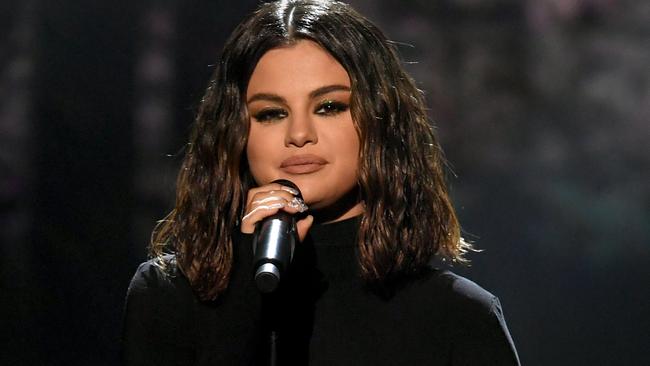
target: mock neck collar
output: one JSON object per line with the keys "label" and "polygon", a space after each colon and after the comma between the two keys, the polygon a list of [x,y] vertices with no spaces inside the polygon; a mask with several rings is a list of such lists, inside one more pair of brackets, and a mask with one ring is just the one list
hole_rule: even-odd
{"label": "mock neck collar", "polygon": [[316,224],[311,227],[309,231],[309,235],[316,246],[356,246],[359,226],[361,221],[362,215],[358,215],[344,220],[323,224]]}

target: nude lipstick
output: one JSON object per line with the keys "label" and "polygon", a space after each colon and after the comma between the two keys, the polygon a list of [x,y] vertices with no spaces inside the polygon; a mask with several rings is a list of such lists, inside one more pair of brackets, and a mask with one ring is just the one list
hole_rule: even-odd
{"label": "nude lipstick", "polygon": [[307,154],[305,155],[297,155],[286,159],[281,163],[280,168],[283,171],[289,174],[307,174],[315,172],[321,170],[328,162],[324,159],[316,155]]}

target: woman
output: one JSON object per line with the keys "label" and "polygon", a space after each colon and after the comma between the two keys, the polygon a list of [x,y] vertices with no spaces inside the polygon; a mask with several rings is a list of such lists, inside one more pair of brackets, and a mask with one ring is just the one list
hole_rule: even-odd
{"label": "woman", "polygon": [[[475,284],[453,273],[429,267],[434,256],[460,262],[471,247],[460,238],[459,226],[444,184],[441,152],[426,115],[422,97],[410,77],[406,75],[391,44],[374,25],[343,3],[332,1],[297,1],[268,2],[242,22],[230,37],[201,104],[178,180],[176,207],[154,233],[151,249],[153,259],[140,266],[128,290],[124,331],[124,361],[130,365],[302,364],[319,365],[518,365],[518,358],[504,321],[498,299]],[[253,233],[257,224],[280,210],[296,216],[299,241],[287,275],[276,292],[261,295],[252,281]],[[295,183],[303,195],[291,188],[272,181],[285,178]]]}

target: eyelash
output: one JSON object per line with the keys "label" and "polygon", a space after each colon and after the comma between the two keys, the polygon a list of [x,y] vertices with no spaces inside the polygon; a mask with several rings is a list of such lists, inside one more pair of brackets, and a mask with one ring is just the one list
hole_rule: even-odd
{"label": "eyelash", "polygon": [[[328,100],[319,104],[313,112],[318,115],[327,117],[336,115],[340,113],[346,112],[349,108],[348,104],[341,102]],[[265,108],[253,115],[253,117],[257,122],[266,123],[279,120],[287,117],[288,113],[282,108]]]}
{"label": "eyelash", "polygon": [[347,111],[349,107],[346,103],[335,101],[329,100],[323,102],[319,104],[315,111],[316,114],[327,116],[333,116],[337,114],[342,113]]}
{"label": "eyelash", "polygon": [[277,108],[267,108],[258,112],[253,116],[256,121],[264,123],[265,122],[269,122],[281,119],[286,117],[287,113],[283,109]]}

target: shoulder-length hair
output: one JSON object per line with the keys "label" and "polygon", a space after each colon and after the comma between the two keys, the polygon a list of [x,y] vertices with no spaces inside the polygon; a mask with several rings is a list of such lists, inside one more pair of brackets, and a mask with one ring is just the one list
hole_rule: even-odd
{"label": "shoulder-length hair", "polygon": [[245,98],[248,81],[259,59],[269,50],[292,45],[301,40],[313,41],[329,52],[346,69],[351,81],[351,113],[360,138],[359,191],[365,207],[358,234],[360,274],[370,284],[381,284],[423,272],[435,255],[455,261],[464,261],[463,254],[472,247],[461,239],[458,221],[446,190],[442,153],[427,115],[422,94],[404,70],[393,45],[377,27],[346,4],[336,1],[289,0],[263,4],[237,27],[227,42],[199,107],[188,147],[178,178],[175,208],[154,231],[150,248],[152,256],[160,258],[170,245],[176,256],[177,264],[201,300],[213,300],[227,288],[233,264],[233,238],[245,205],[246,193],[254,184],[250,175],[245,154],[249,124],[249,118]]}

